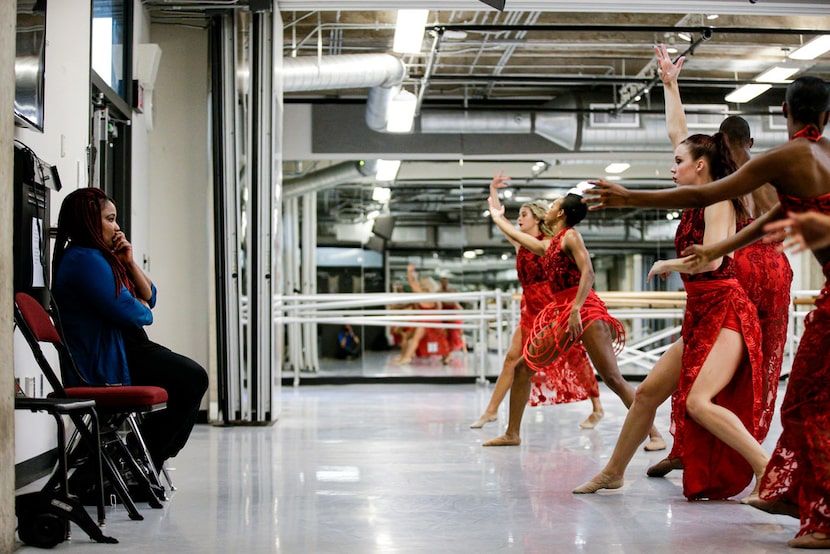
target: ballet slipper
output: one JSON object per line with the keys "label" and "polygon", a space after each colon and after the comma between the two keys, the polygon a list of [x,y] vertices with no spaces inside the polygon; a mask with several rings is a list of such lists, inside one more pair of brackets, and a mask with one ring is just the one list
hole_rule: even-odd
{"label": "ballet slipper", "polygon": [[613,477],[604,473],[600,473],[589,481],[571,491],[574,494],[591,494],[603,489],[617,489],[622,487],[624,480],[620,477]]}
{"label": "ballet slipper", "polygon": [[521,441],[520,436],[510,436],[506,434],[501,436],[487,441],[482,444],[483,447],[498,446],[516,446],[520,445]]}
{"label": "ballet slipper", "polygon": [[788,542],[788,545],[793,548],[820,549],[830,549],[830,537],[828,534],[816,532],[796,537]]}
{"label": "ballet slipper", "polygon": [[604,416],[604,412],[600,411],[598,412],[594,411],[584,421],[579,424],[580,429],[591,429],[595,428],[598,423]]}
{"label": "ballet slipper", "polygon": [[394,360],[396,364],[401,365],[410,365],[412,361],[412,358],[409,358],[399,357]]}
{"label": "ballet slipper", "polygon": [[741,503],[755,508],[771,514],[784,515],[799,519],[800,518],[798,505],[782,500],[768,501],[762,499],[756,495],[751,495],[740,500]]}
{"label": "ballet slipper", "polygon": [[667,457],[648,468],[646,474],[650,477],[663,477],[673,470],[678,469],[683,469],[683,463],[681,458],[675,458]]}
{"label": "ballet slipper", "polygon": [[650,452],[655,451],[665,450],[667,448],[667,444],[661,436],[655,437],[649,437],[649,441],[644,445],[643,449]]}
{"label": "ballet slipper", "polygon": [[485,424],[490,422],[494,422],[498,420],[498,414],[488,414],[484,413],[478,420],[469,426],[472,429],[478,429],[482,428]]}

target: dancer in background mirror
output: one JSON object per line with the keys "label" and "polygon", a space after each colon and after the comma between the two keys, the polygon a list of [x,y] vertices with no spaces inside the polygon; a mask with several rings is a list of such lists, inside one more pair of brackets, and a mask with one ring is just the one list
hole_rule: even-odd
{"label": "dancer in background mirror", "polygon": [[[574,228],[587,214],[579,195],[570,194],[555,201],[546,214],[545,222],[551,230],[551,238],[539,240],[515,228],[504,216],[504,209],[492,195],[489,201],[492,220],[507,236],[536,255],[542,257],[547,281],[548,305],[535,317],[533,330],[514,371],[514,380],[511,389],[508,427],[504,435],[486,442],[483,446],[507,446],[520,444],[520,428],[525,406],[530,394],[531,372],[554,364],[558,357],[566,354],[571,347],[581,342],[599,374],[610,389],[629,407],[634,397],[634,388],[622,378],[618,368],[612,340],[621,347],[624,340],[624,331],[621,324],[607,313],[605,306],[593,290],[594,273],[590,258],[581,236]],[[644,447],[648,450],[659,450],[665,448],[666,444],[659,432],[651,425],[649,443]],[[564,384],[570,381],[568,371],[563,375],[548,375],[546,370],[545,379]],[[492,186],[497,189],[507,187],[503,176],[497,175]]]}

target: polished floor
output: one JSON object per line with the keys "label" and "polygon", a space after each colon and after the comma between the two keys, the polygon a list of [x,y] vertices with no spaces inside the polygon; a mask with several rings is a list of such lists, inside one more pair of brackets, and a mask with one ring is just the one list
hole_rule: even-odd
{"label": "polished floor", "polygon": [[[578,497],[569,491],[593,475],[609,456],[626,411],[606,387],[600,387],[607,415],[594,430],[580,430],[577,425],[591,410],[588,402],[527,410],[521,447],[482,448],[483,441],[500,433],[506,422],[506,403],[502,406],[499,421],[479,430],[468,429],[487,403],[492,388],[478,384],[357,384],[284,387],[279,422],[267,427],[233,427],[197,426],[186,449],[171,463],[176,489],[162,510],[140,505],[145,521],[130,521],[121,506],[109,510],[105,532],[121,541],[118,545],[96,545],[75,527],[72,541],[55,547],[56,552],[217,553],[433,553],[564,552],[627,553],[781,552],[797,530],[797,520],[763,513],[734,501],[688,502],[682,497],[679,472],[661,480],[644,476],[645,469],[665,454],[638,452],[629,468],[625,485],[620,491]],[[657,424],[665,432],[669,426],[667,404],[659,411]],[[775,425],[765,446],[770,449],[781,428]],[[21,547],[19,552],[36,552],[32,547]]]}

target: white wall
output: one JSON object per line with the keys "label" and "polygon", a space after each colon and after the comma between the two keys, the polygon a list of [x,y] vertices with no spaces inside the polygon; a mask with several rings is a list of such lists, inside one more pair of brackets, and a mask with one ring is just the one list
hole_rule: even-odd
{"label": "white wall", "polygon": [[[59,206],[65,195],[86,183],[85,160],[89,131],[89,78],[89,38],[91,13],[89,0],[63,0],[49,2],[47,13],[46,34],[47,39],[46,54],[44,133],[21,128],[15,128],[15,138],[32,148],[41,159],[57,166],[63,185],[61,192],[51,192],[51,222],[56,225]],[[53,447],[56,441],[54,421],[47,415],[15,412],[15,463],[31,458]],[[16,333],[14,349],[15,375],[23,382],[26,377],[34,377],[39,384],[41,375],[22,336]]]}
{"label": "white wall", "polygon": [[149,159],[148,163],[149,191],[148,201],[150,262],[149,273],[159,290],[158,304],[154,311],[154,324],[147,329],[152,339],[208,367],[208,323],[213,303],[208,288],[209,278],[213,271],[208,257],[211,244],[209,202],[211,194],[208,153],[208,71],[207,30],[158,25],[151,28],[151,42],[158,44],[162,52],[154,93],[154,128],[149,134]]}

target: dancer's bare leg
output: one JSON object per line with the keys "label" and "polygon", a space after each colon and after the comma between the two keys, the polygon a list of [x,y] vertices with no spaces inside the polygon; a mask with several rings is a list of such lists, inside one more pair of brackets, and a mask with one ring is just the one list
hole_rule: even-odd
{"label": "dancer's bare leg", "polygon": [[524,411],[530,395],[532,370],[528,368],[523,358],[520,358],[515,367],[513,384],[510,391],[509,416],[507,429],[504,435],[490,440],[484,443],[483,446],[513,446],[521,444],[520,433],[520,427]]}
{"label": "dancer's bare leg", "polygon": [[[745,345],[740,333],[727,329],[722,329],[689,392],[686,402],[687,414],[702,426],[726,444],[741,454],[752,467],[758,484],[766,468],[769,458],[767,454],[736,415],[727,408],[715,404],[712,400],[732,379],[745,354]],[[757,487],[750,496],[757,497]]]}
{"label": "dancer's bare leg", "polygon": [[403,364],[410,363],[421,340],[425,334],[425,328],[421,327],[417,327],[408,341],[405,349],[396,361]]}
{"label": "dancer's bare leg", "polygon": [[583,422],[579,424],[579,427],[583,429],[593,429],[604,416],[604,411],[599,396],[594,397],[590,397],[592,405],[592,412]]}
{"label": "dancer's bare leg", "polygon": [[626,468],[641,442],[645,439],[652,424],[658,407],[677,389],[681,369],[682,351],[682,343],[675,343],[663,354],[649,374],[637,389],[611,457],[602,471],[589,481],[573,490],[575,494],[593,493],[602,489],[613,489],[622,487],[624,473]]}
{"label": "dancer's bare leg", "polygon": [[521,329],[517,327],[513,335],[510,347],[507,352],[504,360],[502,369],[495,384],[495,386],[488,405],[484,412],[478,420],[469,427],[472,428],[482,428],[486,423],[498,420],[498,410],[500,405],[507,393],[510,389],[514,378],[514,368],[521,354],[522,344]]}
{"label": "dancer's bare leg", "polygon": [[[610,329],[604,321],[596,321],[585,328],[582,337],[582,341],[590,358],[603,381],[623,402],[626,407],[630,408],[634,398],[635,388],[622,377],[612,347]],[[657,429],[652,425],[648,435],[650,440],[645,448],[650,451],[666,449],[666,443]]]}

